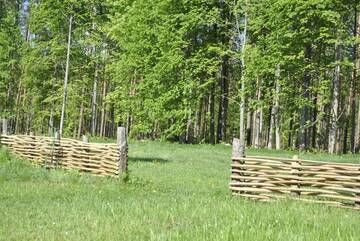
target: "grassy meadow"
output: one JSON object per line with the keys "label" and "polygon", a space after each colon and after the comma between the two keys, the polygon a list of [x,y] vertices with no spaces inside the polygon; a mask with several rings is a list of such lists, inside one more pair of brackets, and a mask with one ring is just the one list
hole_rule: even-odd
{"label": "grassy meadow", "polygon": [[[262,240],[282,240],[287,241],[314,240],[360,240],[360,212],[313,204],[306,204],[290,200],[271,203],[260,203],[232,196],[228,190],[230,167],[231,146],[221,145],[214,146],[206,145],[186,145],[155,142],[136,142],[129,145],[129,179],[126,183],[120,179],[95,177],[67,171],[49,171],[9,155],[5,150],[0,151],[0,240],[187,240]],[[326,154],[300,154],[300,158],[344,162],[359,162],[360,155],[331,156]],[[291,152],[259,151],[249,150],[247,154],[283,156],[290,157],[296,153]]]}

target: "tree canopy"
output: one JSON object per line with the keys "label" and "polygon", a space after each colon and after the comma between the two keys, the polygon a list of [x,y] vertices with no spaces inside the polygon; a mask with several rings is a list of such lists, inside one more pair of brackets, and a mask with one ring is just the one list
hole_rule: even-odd
{"label": "tree canopy", "polygon": [[[190,143],[210,143],[231,142],[232,138],[242,136],[246,145],[256,148],[266,147],[270,149],[326,150],[332,153],[358,152],[360,143],[360,46],[360,4],[354,0],[178,0],[61,0],[0,0],[0,115],[9,120],[12,133],[33,133],[52,135],[61,124],[61,106],[65,104],[64,135],[78,137],[86,133],[94,135],[113,137],[117,125],[126,126],[129,136],[139,139],[160,139]],[[64,91],[65,75],[68,64],[68,84]]]}

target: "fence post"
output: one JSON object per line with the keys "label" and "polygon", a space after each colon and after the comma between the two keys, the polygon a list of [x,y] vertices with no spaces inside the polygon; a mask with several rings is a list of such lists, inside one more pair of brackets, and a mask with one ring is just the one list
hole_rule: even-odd
{"label": "fence post", "polygon": [[7,135],[8,133],[7,119],[5,118],[3,118],[2,121],[2,135]]}
{"label": "fence post", "polygon": [[118,127],[117,132],[117,142],[119,153],[119,174],[125,173],[127,171],[128,157],[128,149],[126,135],[126,129],[123,127]]}
{"label": "fence post", "polygon": [[232,148],[232,157],[241,157],[240,149],[241,143],[240,145],[240,140],[236,138],[233,139]]}
{"label": "fence post", "polygon": [[82,138],[83,143],[89,143],[89,140],[87,136],[85,135],[83,135]]}
{"label": "fence post", "polygon": [[[239,139],[235,138],[233,139],[232,148],[232,164],[231,173],[232,171],[231,177],[237,177],[235,178],[231,178],[231,185],[244,182],[244,180],[238,178],[245,175],[244,174],[242,171],[245,169],[242,167],[236,166],[239,165],[241,166],[245,162],[242,160],[234,160],[234,158],[237,158],[244,157],[243,153],[241,151],[241,143]],[[243,191],[242,191],[237,192],[241,194],[245,193]]]}
{"label": "fence post", "polygon": [[[296,184],[292,184],[291,187],[293,189],[300,189],[301,184],[300,186],[299,174],[299,170],[300,164],[299,159],[297,155],[295,155],[294,157],[293,155],[293,160],[291,164],[292,168],[291,167],[291,172],[292,176],[296,176],[298,178],[294,179],[296,178],[292,179],[298,183]],[[298,191],[291,190],[291,195],[295,197],[299,197],[301,193],[300,190]]]}
{"label": "fence post", "polygon": [[[355,201],[355,207],[360,209],[360,201]],[[357,193],[356,196],[357,199],[360,199],[360,193]],[[358,185],[357,190],[358,191],[360,192],[360,188]],[[358,164],[359,166],[358,170],[360,171],[360,163]],[[357,182],[358,183],[360,183],[359,179]],[[360,178],[360,174],[358,177]]]}
{"label": "fence post", "polygon": [[59,165],[59,160],[61,156],[61,147],[60,140],[61,138],[59,130],[56,130],[54,136],[54,141],[52,149],[51,159],[52,165],[55,159],[55,165],[57,169]]}

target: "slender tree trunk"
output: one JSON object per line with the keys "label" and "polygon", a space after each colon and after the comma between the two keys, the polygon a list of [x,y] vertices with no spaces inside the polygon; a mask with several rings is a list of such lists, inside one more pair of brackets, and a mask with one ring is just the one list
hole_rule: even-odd
{"label": "slender tree trunk", "polygon": [[[300,130],[299,143],[299,147],[300,151],[306,150],[308,147],[308,135],[306,126],[308,119],[308,108],[307,104],[306,104],[302,106],[300,113]],[[309,90],[311,78],[311,76],[308,69],[307,71],[307,68],[304,72],[304,80],[303,82],[302,95],[305,100],[309,100]],[[307,66],[309,65],[311,60],[312,50],[311,44],[307,44],[305,48],[305,61]]]}
{"label": "slender tree trunk", "polygon": [[63,133],[64,118],[65,116],[65,111],[67,96],[67,90],[68,80],[69,70],[70,54],[71,40],[72,24],[73,16],[70,16],[69,21],[68,41],[67,48],[67,54],[66,65],[64,81],[64,88],[63,99],[60,124],[59,133],[61,137]]}
{"label": "slender tree trunk", "polygon": [[16,100],[15,105],[16,112],[15,123],[15,133],[16,135],[19,131],[20,120],[21,110],[20,106],[21,98],[22,89],[21,86],[21,79],[18,84],[18,88]]}
{"label": "slender tree trunk", "polygon": [[92,111],[91,128],[91,133],[92,135],[96,135],[96,130],[97,112],[97,92],[98,72],[98,67],[96,63],[95,68],[94,81],[93,85],[92,100]]}
{"label": "slender tree trunk", "polygon": [[[81,105],[80,109],[79,122],[78,129],[77,138],[80,138],[81,137],[83,133],[82,134],[83,127],[84,111],[84,103],[82,98],[81,100]],[[81,96],[83,99],[85,92],[85,87],[82,87],[82,91]]]}
{"label": "slender tree trunk", "polygon": [[103,137],[104,135],[105,120],[106,112],[106,96],[107,88],[107,84],[106,80],[104,80],[103,89],[102,101],[101,118],[100,132],[100,136]]}
{"label": "slender tree trunk", "polygon": [[196,118],[194,132],[194,138],[197,144],[199,141],[199,137],[201,137],[202,118],[203,102],[203,98],[201,97],[199,101],[199,104],[198,109],[196,113]]}
{"label": "slender tree trunk", "polygon": [[292,142],[293,126],[293,118],[290,119],[289,127],[289,131],[288,142],[287,146],[288,144],[288,148],[291,148],[292,146]]}
{"label": "slender tree trunk", "polygon": [[267,147],[269,150],[273,149],[273,143],[274,121],[274,117],[275,113],[274,108],[275,110],[274,106],[271,106],[270,111],[270,120],[269,127],[268,138]]}
{"label": "slender tree trunk", "polygon": [[[359,152],[360,146],[360,93],[357,94],[358,110],[358,115],[357,117],[354,141],[354,152]],[[355,83],[354,83],[357,88],[359,84],[360,68],[360,44],[356,44],[354,49],[355,63],[354,75]],[[360,36],[360,10],[358,9],[354,12],[356,12],[355,31],[355,36],[359,38]]]}
{"label": "slender tree trunk", "polygon": [[318,97],[318,93],[315,93],[315,95],[313,99],[313,109],[312,122],[314,123],[312,129],[312,136],[311,145],[314,150],[316,147],[317,132],[317,128],[318,124],[317,125],[318,112],[317,101]]}
{"label": "slender tree trunk", "polygon": [[258,148],[260,147],[261,128],[262,116],[262,106],[260,105],[261,95],[261,85],[260,80],[261,79],[257,78],[257,87],[258,85],[257,94],[257,100],[258,102],[254,116],[254,123],[253,142],[253,147],[257,149]]}
{"label": "slender tree trunk", "polygon": [[275,133],[275,138],[276,150],[280,150],[281,148],[281,143],[280,124],[280,107],[279,103],[280,101],[280,75],[281,71],[280,66],[278,63],[276,70],[275,77],[276,80],[275,89],[274,111],[274,115]]}
{"label": "slender tree trunk", "polygon": [[[246,72],[245,57],[246,42],[247,36],[247,24],[248,20],[247,11],[245,11],[243,36],[241,36],[240,28],[239,25],[240,25],[236,15],[235,13],[238,31],[240,39],[242,39],[241,60],[242,71],[241,78],[241,93],[240,112],[239,131],[240,137],[239,135],[240,148],[239,152],[241,156],[245,156],[245,129],[244,125],[245,119],[245,76]],[[244,3],[247,5],[247,2]]]}
{"label": "slender tree trunk", "polygon": [[189,113],[186,129],[186,134],[185,139],[186,143],[190,143],[191,142],[190,138],[191,140],[191,133],[192,119],[191,112],[192,114],[191,108],[189,111],[190,115]]}
{"label": "slender tree trunk", "polygon": [[217,142],[220,142],[226,140],[226,123],[227,119],[228,99],[229,86],[228,69],[228,61],[229,57],[228,56],[224,56],[222,61],[221,74],[221,86],[220,84],[221,89],[221,93],[219,105],[218,125],[217,134]]}
{"label": "slender tree trunk", "polygon": [[51,136],[53,135],[54,121],[54,115],[53,104],[50,111],[50,115],[48,125],[48,135]]}
{"label": "slender tree trunk", "polygon": [[341,52],[341,48],[339,44],[337,44],[335,48],[336,61],[335,70],[333,78],[333,84],[332,82],[333,88],[333,94],[331,106],[331,116],[330,125],[328,145],[328,152],[333,154],[336,150],[336,146],[338,129],[337,121],[338,123],[338,116],[340,88],[340,70]]}
{"label": "slender tree trunk", "polygon": [[215,144],[215,84],[212,84],[212,88],[209,101],[210,120],[209,130],[210,132],[210,142],[211,144]]}
{"label": "slender tree trunk", "polygon": [[278,151],[281,147],[280,130],[280,121],[279,104],[280,84],[280,73],[281,69],[279,63],[276,68],[275,75],[275,90],[273,96],[273,106],[271,107],[270,116],[269,135],[268,140],[268,144],[267,146],[270,151],[273,147],[273,142],[274,128],[275,130],[275,140],[276,148]]}
{"label": "slender tree trunk", "polygon": [[346,105],[345,124],[344,134],[343,151],[344,154],[348,152],[349,151],[348,147],[349,135],[349,129],[350,131],[350,152],[353,152],[354,148],[354,138],[355,134],[354,130],[355,124],[355,111],[352,109],[356,109],[355,108],[354,87],[354,81],[355,81],[354,77],[354,72],[353,70],[352,77],[350,84],[349,95]]}
{"label": "slender tree trunk", "polygon": [[252,129],[252,113],[250,110],[247,112],[246,127],[246,142],[249,147],[251,145]]}

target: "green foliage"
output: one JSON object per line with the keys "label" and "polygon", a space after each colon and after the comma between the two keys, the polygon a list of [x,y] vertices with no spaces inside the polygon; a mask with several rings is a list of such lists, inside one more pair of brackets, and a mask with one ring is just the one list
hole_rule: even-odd
{"label": "green foliage", "polygon": [[[10,118],[12,131],[19,133],[34,131],[38,133],[52,133],[59,125],[63,96],[69,22],[70,15],[74,18],[71,35],[70,68],[64,132],[68,136],[79,136],[89,132],[94,123],[96,135],[112,137],[118,125],[126,126],[131,137],[142,139],[148,138],[155,139],[184,140],[189,143],[212,142],[230,142],[233,137],[239,135],[240,99],[245,96],[248,127],[248,144],[253,144],[254,114],[262,112],[260,146],[267,145],[275,96],[279,96],[279,106],[278,116],[283,148],[298,148],[301,134],[306,132],[308,146],[319,149],[326,149],[330,123],[334,73],[335,66],[340,65],[340,82],[339,113],[347,113],[338,117],[338,143],[343,142],[345,153],[348,149],[345,144],[354,141],[354,133],[357,125],[353,122],[357,109],[351,98],[358,92],[356,61],[360,58],[355,50],[359,40],[354,31],[357,12],[356,0],[261,0],[210,1],[198,0],[155,0],[57,1],[53,0],[31,1],[1,1],[0,16],[0,93],[1,115]],[[340,57],[336,59],[336,46],[340,46]],[[280,69],[279,79],[274,75],[278,65]],[[241,79],[245,84],[244,91],[240,90]],[[280,85],[280,92],[276,93],[276,81]]]}

